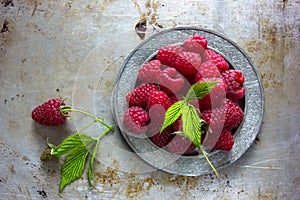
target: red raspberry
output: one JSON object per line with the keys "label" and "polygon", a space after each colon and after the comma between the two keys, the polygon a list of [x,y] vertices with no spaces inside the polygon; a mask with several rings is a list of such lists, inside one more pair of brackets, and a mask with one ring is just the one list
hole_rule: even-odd
{"label": "red raspberry", "polygon": [[147,112],[141,108],[139,107],[134,106],[129,108],[128,108],[124,114],[123,119],[123,123],[125,128],[131,132],[132,132],[139,135],[142,134],[146,133],[148,129],[148,126],[147,126],[150,122],[150,118]]}
{"label": "red raspberry", "polygon": [[205,120],[212,130],[213,131],[219,131],[223,129],[223,128],[227,128],[229,130],[235,128],[240,124],[244,117],[244,114],[241,108],[234,103],[234,102],[229,99],[226,99],[223,106],[217,108],[205,110],[201,113],[202,115],[202,119]]}
{"label": "red raspberry", "polygon": [[222,73],[222,77],[224,81],[227,85],[227,96],[229,99],[236,100],[241,99],[245,94],[245,90],[243,86],[244,81],[244,77],[241,71],[237,70],[227,70]]}
{"label": "red raspberry", "polygon": [[200,100],[199,101],[199,106],[200,110],[210,109],[213,107],[218,107],[222,106],[224,101],[226,97],[226,86],[225,82],[221,79],[215,78],[204,78],[206,79],[201,78],[199,81],[199,82],[210,81],[220,81],[211,91],[210,93],[205,96]]}
{"label": "red raspberry", "polygon": [[206,60],[210,60],[215,63],[217,67],[220,71],[224,71],[229,69],[229,66],[225,59],[219,54],[218,55],[215,51],[211,50],[206,50],[206,51],[204,55],[204,59]]}
{"label": "red raspberry", "polygon": [[198,53],[198,54],[202,55],[203,53],[207,48],[208,43],[205,37],[204,37],[200,35],[194,35],[184,40],[183,45],[184,50],[190,52]]}
{"label": "red raspberry", "polygon": [[161,71],[160,66],[161,68],[161,62],[158,60],[153,60],[146,63],[140,68],[138,72],[138,76],[139,80],[140,80],[145,83],[157,83],[158,81],[158,75]]}
{"label": "red raspberry", "polygon": [[160,130],[156,128],[153,128],[151,131],[152,136],[151,134],[150,140],[156,145],[161,148],[166,146],[172,139],[172,138],[176,135],[172,134],[172,129],[169,127],[168,127],[161,133],[159,132]]}
{"label": "red raspberry", "polygon": [[171,103],[168,96],[165,92],[161,91],[153,91],[150,95],[148,101],[147,108],[150,109],[153,105],[157,104],[162,105],[165,110],[167,110],[171,105]]}
{"label": "red raspberry", "polygon": [[171,125],[174,131],[174,132],[178,132],[183,131],[182,126],[182,118],[180,117]]}
{"label": "red raspberry", "polygon": [[129,107],[135,106],[139,106],[145,108],[147,107],[148,99],[152,91],[158,91],[159,89],[157,85],[149,83],[144,83],[127,94],[126,98],[127,104],[128,102]]}
{"label": "red raspberry", "polygon": [[157,54],[157,58],[161,63],[170,67],[174,67],[175,69],[175,62],[177,58],[179,53],[183,52],[183,47],[179,46],[167,46],[160,48]]}
{"label": "red raspberry", "polygon": [[165,118],[166,109],[163,106],[159,104],[156,104],[152,106],[151,107],[149,110],[149,114],[151,121],[151,127],[158,127],[159,130],[162,126]]}
{"label": "red raspberry", "polygon": [[202,78],[221,78],[221,75],[218,69],[214,63],[210,61],[205,61],[207,62],[202,63],[198,70],[198,74],[197,72],[195,80],[197,82]]}
{"label": "red raspberry", "polygon": [[167,93],[170,94],[175,93],[182,89],[182,88],[184,84],[184,78],[176,69],[169,67],[167,67],[158,74],[158,80],[161,87],[162,85],[164,89],[161,90],[163,90]]}
{"label": "red raspberry", "polygon": [[183,52],[178,55],[178,56],[175,63],[176,69],[180,72],[185,76],[194,75],[197,73],[198,69],[201,65],[201,57],[199,54],[191,52]]}
{"label": "red raspberry", "polygon": [[182,155],[183,154],[188,155],[193,154],[194,149],[195,151],[196,146],[191,142],[189,138],[178,135],[176,135],[168,145],[168,151],[171,153]]}
{"label": "red raspberry", "polygon": [[32,112],[32,119],[38,123],[43,125],[50,126],[60,126],[66,123],[66,117],[62,114],[60,110],[60,106],[65,105],[62,99],[58,98],[54,98],[56,99],[51,99],[35,108]]}
{"label": "red raspberry", "polygon": [[229,130],[225,129],[221,132],[221,133],[218,139],[213,148],[215,150],[219,150],[230,151],[232,148],[234,144],[234,137]]}

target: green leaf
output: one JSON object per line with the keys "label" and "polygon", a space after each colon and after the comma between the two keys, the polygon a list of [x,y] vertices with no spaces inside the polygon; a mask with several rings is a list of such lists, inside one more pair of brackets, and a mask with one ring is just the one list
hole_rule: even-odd
{"label": "green leaf", "polygon": [[207,81],[203,82],[198,82],[192,85],[188,92],[187,91],[186,100],[187,102],[190,101],[203,99],[202,98],[205,96],[210,93],[210,91],[221,81]]}
{"label": "green leaf", "polygon": [[182,112],[182,106],[184,102],[185,101],[178,101],[171,105],[166,112],[164,122],[162,127],[160,131],[160,133],[162,133],[164,129],[172,124],[181,116]]}
{"label": "green leaf", "polygon": [[184,135],[190,139],[193,143],[196,146],[200,149],[207,162],[210,166],[218,178],[218,172],[210,161],[208,157],[206,152],[203,149],[201,145],[201,136],[202,126],[207,124],[206,123],[203,119],[202,120],[199,116],[196,109],[191,105],[189,104],[185,104],[187,105],[183,107],[182,117],[183,125],[183,131]]}
{"label": "green leaf", "polygon": [[59,189],[59,190],[61,193],[64,188],[64,187],[72,182],[77,179],[80,178],[83,172],[85,165],[87,156],[89,151],[85,147],[81,147],[67,156],[62,166],[61,171],[61,181]]}
{"label": "green leaf", "polygon": [[63,141],[60,145],[56,147],[52,153],[52,155],[57,156],[61,156],[65,154],[70,153],[77,150],[83,148],[81,147],[88,148],[92,146],[96,143],[96,139],[84,134],[80,134],[76,133],[76,134],[70,136]]}
{"label": "green leaf", "polygon": [[197,147],[201,144],[201,128],[205,123],[205,121],[200,118],[197,111],[192,105],[188,104],[186,104],[183,108],[182,115],[183,131],[184,135],[190,139]]}
{"label": "green leaf", "polygon": [[93,175],[93,163],[96,156],[98,150],[99,142],[101,140],[97,140],[97,142],[95,146],[94,147],[90,160],[88,170],[88,181],[91,187],[92,185],[94,188],[94,185],[92,181]]}

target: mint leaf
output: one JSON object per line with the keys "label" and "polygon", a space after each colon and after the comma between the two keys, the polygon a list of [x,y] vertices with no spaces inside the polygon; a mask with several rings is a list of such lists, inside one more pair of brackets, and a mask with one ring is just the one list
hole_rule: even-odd
{"label": "mint leaf", "polygon": [[95,146],[94,147],[90,160],[88,170],[88,181],[91,187],[92,185],[94,188],[94,184],[92,183],[93,171],[93,163],[96,156],[99,144],[99,141],[101,140],[98,139]]}
{"label": "mint leaf", "polygon": [[89,148],[92,146],[96,143],[96,139],[84,134],[81,134],[77,133],[75,134],[70,136],[63,141],[59,146],[55,147],[53,153],[52,151],[52,155],[57,156],[61,156],[65,154],[70,153],[77,150],[79,148],[80,150],[83,146],[85,148]]}
{"label": "mint leaf", "polygon": [[89,151],[88,150],[88,149],[83,146],[79,147],[81,148],[78,148],[66,157],[61,169],[61,181],[59,189],[59,192],[62,192],[63,188],[75,180],[81,177],[82,174],[84,169],[87,156]]}
{"label": "mint leaf", "polygon": [[166,112],[164,122],[162,127],[161,128],[160,133],[162,133],[164,129],[172,124],[181,116],[182,112],[182,106],[184,102],[185,101],[180,101],[176,102],[169,107]]}
{"label": "mint leaf", "polygon": [[205,96],[210,93],[210,91],[221,81],[207,81],[203,82],[198,82],[192,85],[188,92],[187,92],[185,100],[188,102],[188,101],[199,100],[203,98]]}

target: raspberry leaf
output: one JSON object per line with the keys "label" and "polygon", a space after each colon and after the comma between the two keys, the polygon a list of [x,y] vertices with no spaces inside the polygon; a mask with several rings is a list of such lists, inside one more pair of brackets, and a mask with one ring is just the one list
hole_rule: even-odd
{"label": "raspberry leaf", "polygon": [[199,100],[203,98],[205,96],[210,93],[210,91],[221,81],[207,81],[203,82],[198,82],[192,85],[190,89],[189,90],[186,95],[186,99],[185,99],[188,103],[188,101]]}
{"label": "raspberry leaf", "polygon": [[169,107],[166,112],[164,122],[162,127],[161,128],[160,133],[162,133],[166,127],[170,126],[172,124],[181,116],[182,112],[182,108],[184,101],[180,101],[176,102]]}
{"label": "raspberry leaf", "polygon": [[[59,146],[55,147],[54,145],[50,144],[50,147],[53,149],[52,154],[54,156],[61,156],[68,153],[71,153],[77,150],[77,149],[81,149],[82,147],[86,148],[90,148],[90,147],[95,145],[96,141],[96,139],[84,134],[81,134],[77,133],[75,134],[70,136],[63,141]],[[54,147],[56,148],[53,148]]]}
{"label": "raspberry leaf", "polygon": [[77,149],[67,156],[62,166],[61,171],[61,180],[59,190],[61,193],[65,186],[69,184],[75,180],[81,177],[82,174],[85,166],[87,156],[89,151],[83,146],[82,146],[78,148]]}
{"label": "raspberry leaf", "polygon": [[203,149],[201,145],[201,134],[202,126],[206,124],[204,120],[200,118],[197,111],[195,107],[194,107],[190,104],[185,104],[185,105],[182,109],[182,114],[183,130],[183,134],[187,137],[192,141],[194,145],[200,149],[207,162],[210,166],[218,178],[218,173],[217,171],[207,156],[207,154]]}
{"label": "raspberry leaf", "polygon": [[202,125],[205,125],[205,121],[199,117],[197,110],[192,105],[188,104],[187,104],[183,107],[182,111],[182,115],[183,131],[184,135],[190,139],[195,145],[195,146],[199,146],[201,143],[201,129]]}

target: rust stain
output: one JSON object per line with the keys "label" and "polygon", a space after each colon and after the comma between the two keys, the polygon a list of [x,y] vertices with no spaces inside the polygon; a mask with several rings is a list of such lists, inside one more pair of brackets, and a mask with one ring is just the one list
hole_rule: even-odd
{"label": "rust stain", "polygon": [[163,26],[157,22],[158,15],[157,14],[157,10],[160,4],[154,1],[148,0],[145,4],[146,11],[144,12],[142,12],[142,8],[141,7],[136,0],[133,0],[134,6],[138,11],[140,16],[140,18],[138,22],[137,22],[135,26],[135,30],[138,36],[143,40],[145,37],[146,32],[148,25],[152,26],[154,30],[157,30],[163,28]]}
{"label": "rust stain", "polygon": [[144,192],[151,189],[154,184],[155,184],[152,179],[153,178],[144,178],[146,179],[142,179],[136,182],[130,182],[127,184],[126,191],[126,197],[129,198],[135,198],[142,194]]}
{"label": "rust stain", "polygon": [[298,177],[297,177],[293,180],[293,184],[294,183],[298,185],[300,185],[300,176]]}
{"label": "rust stain", "polygon": [[13,7],[14,5],[13,0],[3,0],[2,3],[4,6],[5,7],[9,6]]}
{"label": "rust stain", "polygon": [[15,165],[11,165],[10,170],[11,174],[14,174],[12,175],[16,174],[16,172],[14,166]]}
{"label": "rust stain", "polygon": [[146,32],[147,28],[147,19],[146,21],[143,17],[135,26],[135,30],[137,34],[140,38],[141,39],[143,40],[145,37]]}
{"label": "rust stain", "polygon": [[10,32],[9,31],[9,22],[6,20],[4,20],[2,27],[0,31],[0,33]]}
{"label": "rust stain", "polygon": [[8,122],[8,129],[11,130],[16,130],[18,127],[18,123],[16,121],[10,120]]}
{"label": "rust stain", "polygon": [[118,171],[108,166],[105,172],[95,172],[95,181],[96,181],[104,185],[107,185],[112,186],[121,182],[120,175],[119,177]]}
{"label": "rust stain", "polygon": [[254,39],[245,43],[247,51],[248,50],[250,57],[252,57],[257,66],[262,78],[263,84],[266,89],[270,87],[279,89],[281,90],[283,85],[282,81],[282,77],[285,71],[284,60],[285,55],[287,55],[289,51],[289,46],[285,42],[285,35],[281,33],[280,29],[277,25],[272,23],[269,19],[265,19],[260,21],[260,27],[263,27],[259,30],[260,32],[260,39]]}
{"label": "rust stain", "polygon": [[31,16],[34,16],[38,6],[41,5],[41,1],[40,3],[39,0],[31,0],[31,1],[34,5],[34,6]]}
{"label": "rust stain", "polygon": [[24,156],[21,158],[25,161],[31,161],[30,158],[26,157],[28,156]]}

